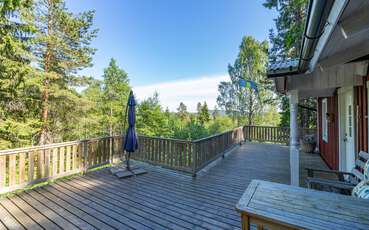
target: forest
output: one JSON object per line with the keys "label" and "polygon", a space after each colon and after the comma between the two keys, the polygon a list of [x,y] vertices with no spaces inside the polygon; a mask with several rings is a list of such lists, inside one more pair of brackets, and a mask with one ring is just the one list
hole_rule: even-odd
{"label": "forest", "polygon": [[[96,49],[90,44],[98,35],[98,28],[93,24],[95,11],[86,11],[76,14],[69,11],[63,0],[2,0],[0,4],[0,149],[12,148],[82,139],[110,135],[119,135],[123,133],[124,115],[127,98],[131,90],[130,77],[119,65],[113,57],[104,70],[103,76],[84,76],[79,74],[84,68],[91,67]],[[276,21],[276,31],[270,30],[270,41],[259,41],[249,35],[240,39],[239,52],[233,64],[228,64],[229,81],[220,82],[218,90],[217,104],[216,108],[209,108],[206,101],[198,102],[196,113],[188,112],[185,104],[179,101],[177,111],[170,111],[160,104],[160,92],[155,93],[150,97],[140,101],[137,106],[137,132],[144,135],[185,139],[197,139],[228,130],[241,125],[259,125],[284,126],[288,125],[289,110],[286,95],[276,95],[273,91],[273,81],[266,79],[265,75],[268,61],[278,59],[280,53],[291,53],[290,58],[298,55],[299,39],[295,39],[296,43],[288,43],[292,37],[300,36],[303,30],[303,23],[297,22],[295,18],[303,18],[306,1],[296,0],[286,7],[279,7],[287,2],[267,0],[264,4],[266,8],[278,10],[279,15]],[[239,87],[239,79],[252,80],[259,88],[257,92],[250,88]],[[314,107],[314,101],[308,103]]]}

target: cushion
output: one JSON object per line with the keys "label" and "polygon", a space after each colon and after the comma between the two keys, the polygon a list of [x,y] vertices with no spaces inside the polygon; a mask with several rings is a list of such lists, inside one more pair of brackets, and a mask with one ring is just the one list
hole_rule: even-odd
{"label": "cushion", "polygon": [[369,160],[368,160],[365,165],[364,168],[364,180],[367,181],[369,180]]}
{"label": "cushion", "polygon": [[352,196],[365,199],[369,199],[369,181],[364,181],[366,180],[362,181],[357,185],[354,188],[352,192]]}

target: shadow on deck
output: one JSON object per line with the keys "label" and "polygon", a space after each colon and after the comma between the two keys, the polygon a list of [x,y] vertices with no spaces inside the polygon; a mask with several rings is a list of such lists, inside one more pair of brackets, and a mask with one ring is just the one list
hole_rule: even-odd
{"label": "shadow on deck", "polygon": [[[247,143],[236,149],[227,157],[206,173],[195,178],[163,168],[142,164],[148,171],[148,174],[127,179],[119,180],[109,173],[109,169],[104,169],[36,189],[18,194],[14,196],[0,200],[0,229],[12,228],[17,229],[27,228],[34,229],[56,229],[60,228],[69,229],[200,229],[237,229],[241,228],[239,215],[235,210],[236,204],[252,179],[266,180],[288,184],[290,179],[289,170],[289,154],[288,147],[279,145],[252,143]],[[311,161],[318,165],[323,162],[315,159]]]}

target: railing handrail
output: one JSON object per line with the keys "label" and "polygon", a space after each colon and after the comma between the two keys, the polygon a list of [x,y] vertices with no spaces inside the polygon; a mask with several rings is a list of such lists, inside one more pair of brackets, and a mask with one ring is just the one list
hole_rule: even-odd
{"label": "railing handrail", "polygon": [[[40,150],[44,150],[44,149],[60,147],[72,145],[79,144],[86,141],[89,142],[97,141],[105,139],[114,138],[119,138],[125,136],[123,135],[114,135],[112,136],[104,136],[87,139],[55,143],[43,145],[38,145],[18,148],[12,149],[0,150],[0,155],[6,155],[19,153],[24,152]],[[291,127],[268,126],[249,125],[245,125],[245,126],[236,127],[236,128],[206,137],[194,140],[188,140],[172,138],[158,137],[143,135],[139,134],[138,137],[143,137],[155,139],[175,141],[181,143],[196,143],[214,138],[226,134],[224,133],[232,132],[236,129],[241,129],[247,127],[270,128],[284,129],[288,129]],[[309,130],[316,130],[316,128],[300,128],[298,129]]]}
{"label": "railing handrail", "polygon": [[[263,127],[268,128],[288,128],[288,129],[291,127],[287,126],[276,126],[260,125],[245,125],[243,126],[239,126],[242,127],[258,127],[265,128]],[[298,128],[301,129],[317,129],[315,128],[310,128],[302,127],[304,128],[300,127]]]}
{"label": "railing handrail", "polygon": [[82,143],[83,142],[87,140],[78,140],[76,141],[70,141],[66,142],[54,143],[50,144],[33,146],[18,148],[12,149],[0,150],[0,156],[12,154],[14,154],[26,152],[41,150],[52,148],[54,148],[68,146]]}
{"label": "railing handrail", "polygon": [[[121,138],[125,136],[123,135],[114,135],[112,136],[106,136],[96,137],[88,139],[77,140],[73,141],[62,142],[54,143],[43,145],[37,145],[18,148],[10,149],[0,150],[0,155],[6,155],[19,153],[33,151],[42,150],[52,148],[61,147],[78,144],[85,142],[90,142],[97,141],[105,139],[114,138]],[[203,138],[195,140],[190,140],[171,138],[159,137],[143,135],[140,134],[137,136],[142,137],[154,139],[167,140],[173,141],[181,143],[194,143],[213,138],[217,136],[223,135],[225,133],[231,132],[234,130],[229,130],[227,131],[213,135]]]}
{"label": "railing handrail", "polygon": [[[124,156],[123,145],[124,135],[114,135],[66,142],[12,149],[0,150],[0,193],[5,192],[13,191],[34,183],[38,183],[49,179],[53,179],[76,173],[85,172],[89,169],[113,162],[120,159]],[[224,154],[228,150],[246,139],[265,142],[282,143],[288,143],[289,137],[289,127],[259,126],[242,126],[217,134],[195,140],[187,140],[139,135],[141,144],[138,149],[132,157],[134,159],[143,161],[177,170],[191,173],[195,176],[197,172]],[[317,130],[306,128],[302,132],[311,133],[309,130]]]}

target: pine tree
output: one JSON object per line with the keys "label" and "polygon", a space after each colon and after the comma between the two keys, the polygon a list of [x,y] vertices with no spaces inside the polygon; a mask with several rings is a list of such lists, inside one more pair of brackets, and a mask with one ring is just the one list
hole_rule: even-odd
{"label": "pine tree", "polygon": [[90,47],[91,40],[96,36],[97,30],[91,29],[93,22],[94,11],[90,11],[74,14],[68,11],[63,0],[40,0],[35,3],[34,19],[37,30],[33,50],[37,58],[37,62],[38,66],[42,72],[39,77],[42,104],[41,109],[40,121],[42,122],[42,127],[39,134],[39,143],[43,144],[51,142],[54,138],[61,138],[65,130],[60,126],[65,122],[70,122],[71,117],[79,107],[78,106],[80,97],[73,87],[85,84],[86,78],[77,74],[78,70],[91,65],[92,56],[96,50]]}
{"label": "pine tree", "polygon": [[270,54],[269,56],[272,62],[279,59],[296,58],[300,55],[302,37],[304,29],[306,14],[306,9],[308,0],[265,0],[264,7],[277,10],[278,14],[277,18],[275,20],[276,28],[276,32],[274,29],[270,29],[270,33],[269,36],[271,44]]}
{"label": "pine tree", "polygon": [[207,104],[205,101],[201,107],[199,115],[199,118],[198,118],[201,125],[204,125],[205,123],[209,122],[211,118],[210,115]]}
{"label": "pine tree", "polygon": [[38,102],[36,98],[32,98],[32,94],[27,85],[35,71],[30,64],[32,60],[32,56],[30,52],[30,41],[33,35],[34,29],[33,25],[27,21],[32,4],[32,1],[22,0],[3,0],[0,4],[0,148],[7,148],[18,147],[26,144],[30,144],[33,136],[37,130],[39,125],[37,120],[33,116]]}
{"label": "pine tree", "polygon": [[124,119],[124,113],[130,90],[129,82],[127,73],[123,69],[119,68],[115,59],[111,58],[109,65],[104,71],[103,99],[104,105],[103,111],[104,115],[104,123],[110,125],[104,130],[109,130],[109,135],[119,134],[123,131]]}
{"label": "pine tree", "polygon": [[[300,53],[306,17],[306,12],[308,0],[266,0],[263,5],[267,8],[271,9],[275,9],[278,13],[275,23],[276,30],[271,29],[269,36],[271,47],[269,51],[269,57],[270,61],[298,58]],[[302,127],[316,127],[315,111],[307,110],[304,111],[299,107],[298,118]],[[280,95],[281,120],[280,125],[283,126],[289,126],[289,118],[290,114],[288,98],[284,95]],[[316,99],[310,98],[299,102],[306,107],[315,108],[316,106]],[[303,116],[305,112],[306,116]]]}

